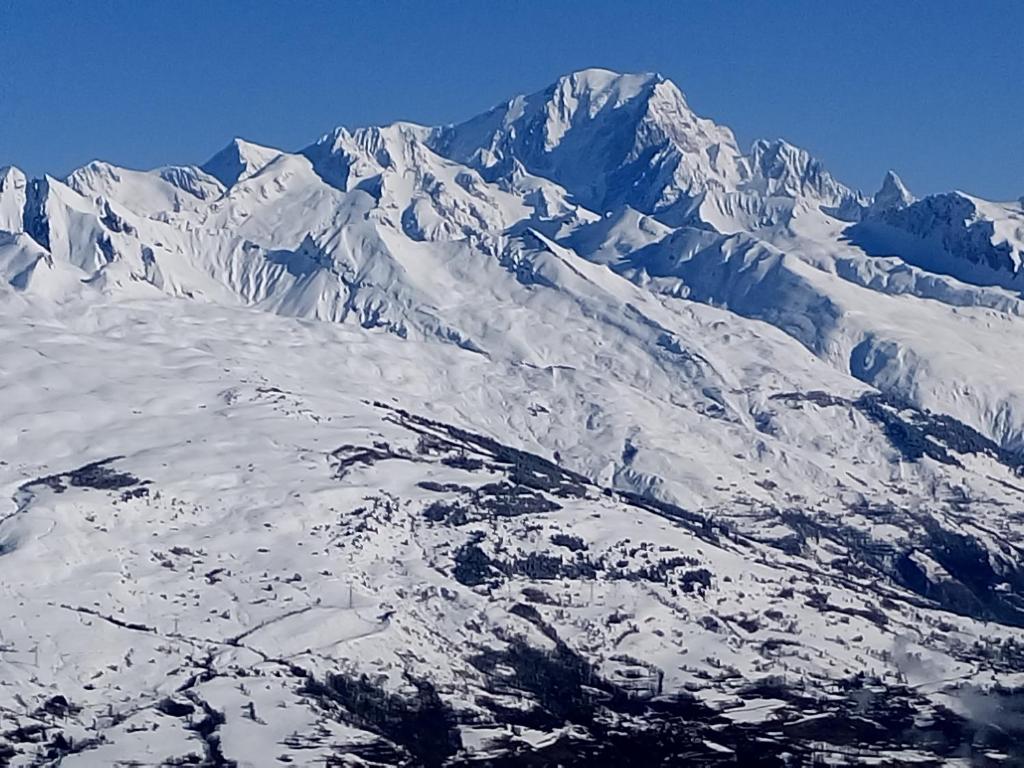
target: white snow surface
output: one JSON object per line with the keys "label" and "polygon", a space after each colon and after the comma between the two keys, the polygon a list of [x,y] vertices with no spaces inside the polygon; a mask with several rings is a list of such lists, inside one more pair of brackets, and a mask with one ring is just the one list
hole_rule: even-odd
{"label": "white snow surface", "polygon": [[[479,657],[522,641],[553,653],[567,647],[615,690],[690,693],[735,723],[783,717],[788,703],[766,692],[731,711],[744,686],[782,677],[827,697],[835,683],[861,673],[938,698],[1015,679],[1024,630],[1020,461],[1024,430],[1021,207],[954,193],[915,200],[893,172],[873,199],[845,187],[808,153],[779,139],[741,150],[729,130],[694,114],[677,86],[661,77],[585,70],[458,125],[338,128],[297,153],[235,140],[205,163],[136,171],[94,161],[61,180],[0,169],[0,479],[9,508],[0,507],[0,749],[0,765],[44,765],[48,748],[68,767],[220,758],[255,767],[275,757],[313,766],[346,750],[415,749],[310,690],[342,674],[404,697],[425,679],[462,722],[461,756],[583,738],[574,725],[510,731],[483,701],[498,694]],[[573,492],[523,483],[509,454],[458,432],[460,428],[563,467]],[[980,577],[952,553],[968,540],[988,565]],[[489,486],[518,486],[536,507],[508,512],[509,498]],[[206,711],[222,713],[212,743],[200,725]],[[33,740],[9,735],[41,722],[50,735]],[[53,746],[53,728],[80,749]],[[485,575],[466,576],[469,552]]]}

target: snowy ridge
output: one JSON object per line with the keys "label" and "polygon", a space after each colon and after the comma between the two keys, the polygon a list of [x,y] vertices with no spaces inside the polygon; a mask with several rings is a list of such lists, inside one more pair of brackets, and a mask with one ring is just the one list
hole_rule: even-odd
{"label": "snowy ridge", "polygon": [[272,162],[281,153],[274,149],[257,145],[236,137],[223,149],[215,155],[202,166],[200,170],[219,181],[226,189],[253,176]]}
{"label": "snowy ridge", "polygon": [[931,196],[916,202],[894,190],[898,198],[896,203],[882,208],[873,207],[870,216],[851,232],[852,239],[871,253],[893,247],[907,261],[928,270],[951,275],[967,282],[1019,290],[1022,284],[1021,272],[1024,259],[1024,207],[1019,203],[993,203],[959,192]]}
{"label": "snowy ridge", "polygon": [[[641,756],[645,761],[811,760],[823,743],[837,761],[941,764],[968,749],[1020,758],[1016,692],[1024,683],[1024,457],[1020,276],[1024,234],[1022,207],[954,193],[916,199],[893,171],[872,198],[846,187],[806,151],[778,139],[740,150],[730,130],[695,114],[676,85],[657,75],[584,70],[460,124],[337,128],[296,153],[235,139],[205,163],[136,171],[94,161],[61,180],[0,169],[0,458],[0,580],[8,608],[0,627],[0,765],[266,764],[267,756],[298,764],[512,765],[521,757],[573,765]],[[1001,730],[983,712],[1011,712]]]}

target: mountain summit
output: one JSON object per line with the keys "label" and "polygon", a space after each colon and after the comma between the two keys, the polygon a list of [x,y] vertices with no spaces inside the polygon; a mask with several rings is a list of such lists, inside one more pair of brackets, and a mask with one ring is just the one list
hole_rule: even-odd
{"label": "mountain summit", "polygon": [[437,129],[431,141],[438,151],[475,168],[493,182],[520,168],[557,182],[589,209],[604,211],[625,205],[678,222],[706,217],[722,228],[741,228],[757,224],[746,212],[760,208],[755,217],[763,214],[764,196],[779,193],[795,198],[805,194],[837,207],[854,194],[834,181],[809,155],[784,142],[757,142],[749,154],[741,152],[731,131],[693,113],[678,86],[658,75],[620,75],[604,70],[585,70],[559,79],[551,87],[529,96],[521,96],[463,124]]}
{"label": "mountain summit", "polygon": [[225,188],[229,188],[259,172],[281,153],[276,150],[249,142],[236,137],[224,148],[202,165],[201,169],[221,182]]}
{"label": "mountain summit", "polygon": [[885,176],[881,187],[874,197],[872,203],[872,212],[882,213],[895,209],[905,208],[916,200],[907,188],[900,177],[890,169]]}

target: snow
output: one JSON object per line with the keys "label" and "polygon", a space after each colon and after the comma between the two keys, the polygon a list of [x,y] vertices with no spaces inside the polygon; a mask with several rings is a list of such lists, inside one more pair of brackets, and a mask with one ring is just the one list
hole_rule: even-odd
{"label": "snow", "polygon": [[[138,171],[94,161],[61,180],[0,170],[0,479],[8,506],[0,509],[0,742],[28,722],[58,723],[38,709],[59,695],[78,708],[58,726],[84,750],[62,755],[64,765],[177,760],[219,749],[240,765],[327,759],[340,745],[355,755],[414,748],[357,709],[378,695],[411,702],[425,679],[458,722],[465,754],[498,754],[510,744],[539,751],[590,736],[582,724],[512,728],[486,699],[529,713],[546,693],[511,686],[516,671],[503,656],[490,673],[481,655],[506,653],[516,639],[549,655],[564,647],[586,661],[589,690],[639,700],[688,692],[723,716],[716,724],[828,719],[754,687],[778,679],[829,703],[836,684],[863,672],[897,695],[909,682],[922,713],[943,705],[951,680],[987,688],[1019,679],[1022,520],[1018,449],[1024,445],[1021,303],[1017,294],[1023,226],[1019,207],[954,193],[915,201],[893,172],[872,200],[843,186],[810,154],[782,140],[757,142],[743,154],[729,130],[693,113],[678,87],[659,76],[584,70],[459,125],[337,128],[296,154],[236,139],[207,163]],[[574,491],[523,482],[512,449],[527,450],[583,477]],[[330,685],[337,676],[370,686],[355,704]],[[730,730],[699,737],[708,752],[735,749]],[[44,746],[20,741],[13,765],[30,764]],[[223,716],[213,741],[201,735],[207,707]],[[498,441],[497,450],[446,425]],[[467,557],[484,575],[457,570]]]}
{"label": "snow", "polygon": [[884,177],[882,185],[878,192],[874,195],[870,209],[870,213],[874,215],[881,214],[893,209],[905,208],[913,203],[915,199],[901,179],[895,171],[889,170]]}
{"label": "snow", "polygon": [[225,189],[218,180],[196,167],[169,167],[143,172],[115,167],[103,162],[95,161],[71,173],[66,181],[69,187],[86,196],[97,196],[121,202],[134,213],[144,217],[154,216],[166,211],[179,211],[185,209],[197,209],[202,202],[219,197]]}
{"label": "snow", "polygon": [[0,230],[15,232],[21,230],[23,213],[26,201],[26,194],[27,180],[23,172],[12,166],[0,167]]}
{"label": "snow", "polygon": [[239,182],[248,179],[263,169],[281,154],[278,150],[249,142],[236,137],[230,143],[201,166],[201,170],[221,183],[224,188],[230,188]]}

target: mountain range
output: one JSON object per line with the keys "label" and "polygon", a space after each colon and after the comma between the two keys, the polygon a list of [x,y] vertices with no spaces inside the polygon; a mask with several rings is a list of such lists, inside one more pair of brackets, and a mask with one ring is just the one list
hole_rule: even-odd
{"label": "mountain range", "polygon": [[1024,201],[992,202],[960,191],[917,198],[891,170],[873,195],[847,187],[807,152],[781,139],[741,148],[730,130],[694,113],[677,85],[660,76],[586,69],[459,124],[337,128],[294,153],[235,139],[204,163],[137,171],[95,160],[60,179],[0,168],[0,475],[11,509],[0,508],[0,765],[454,765],[807,764],[823,755],[836,764],[996,764],[1020,759],[1024,657],[1024,389],[1017,361],[1024,350]]}

